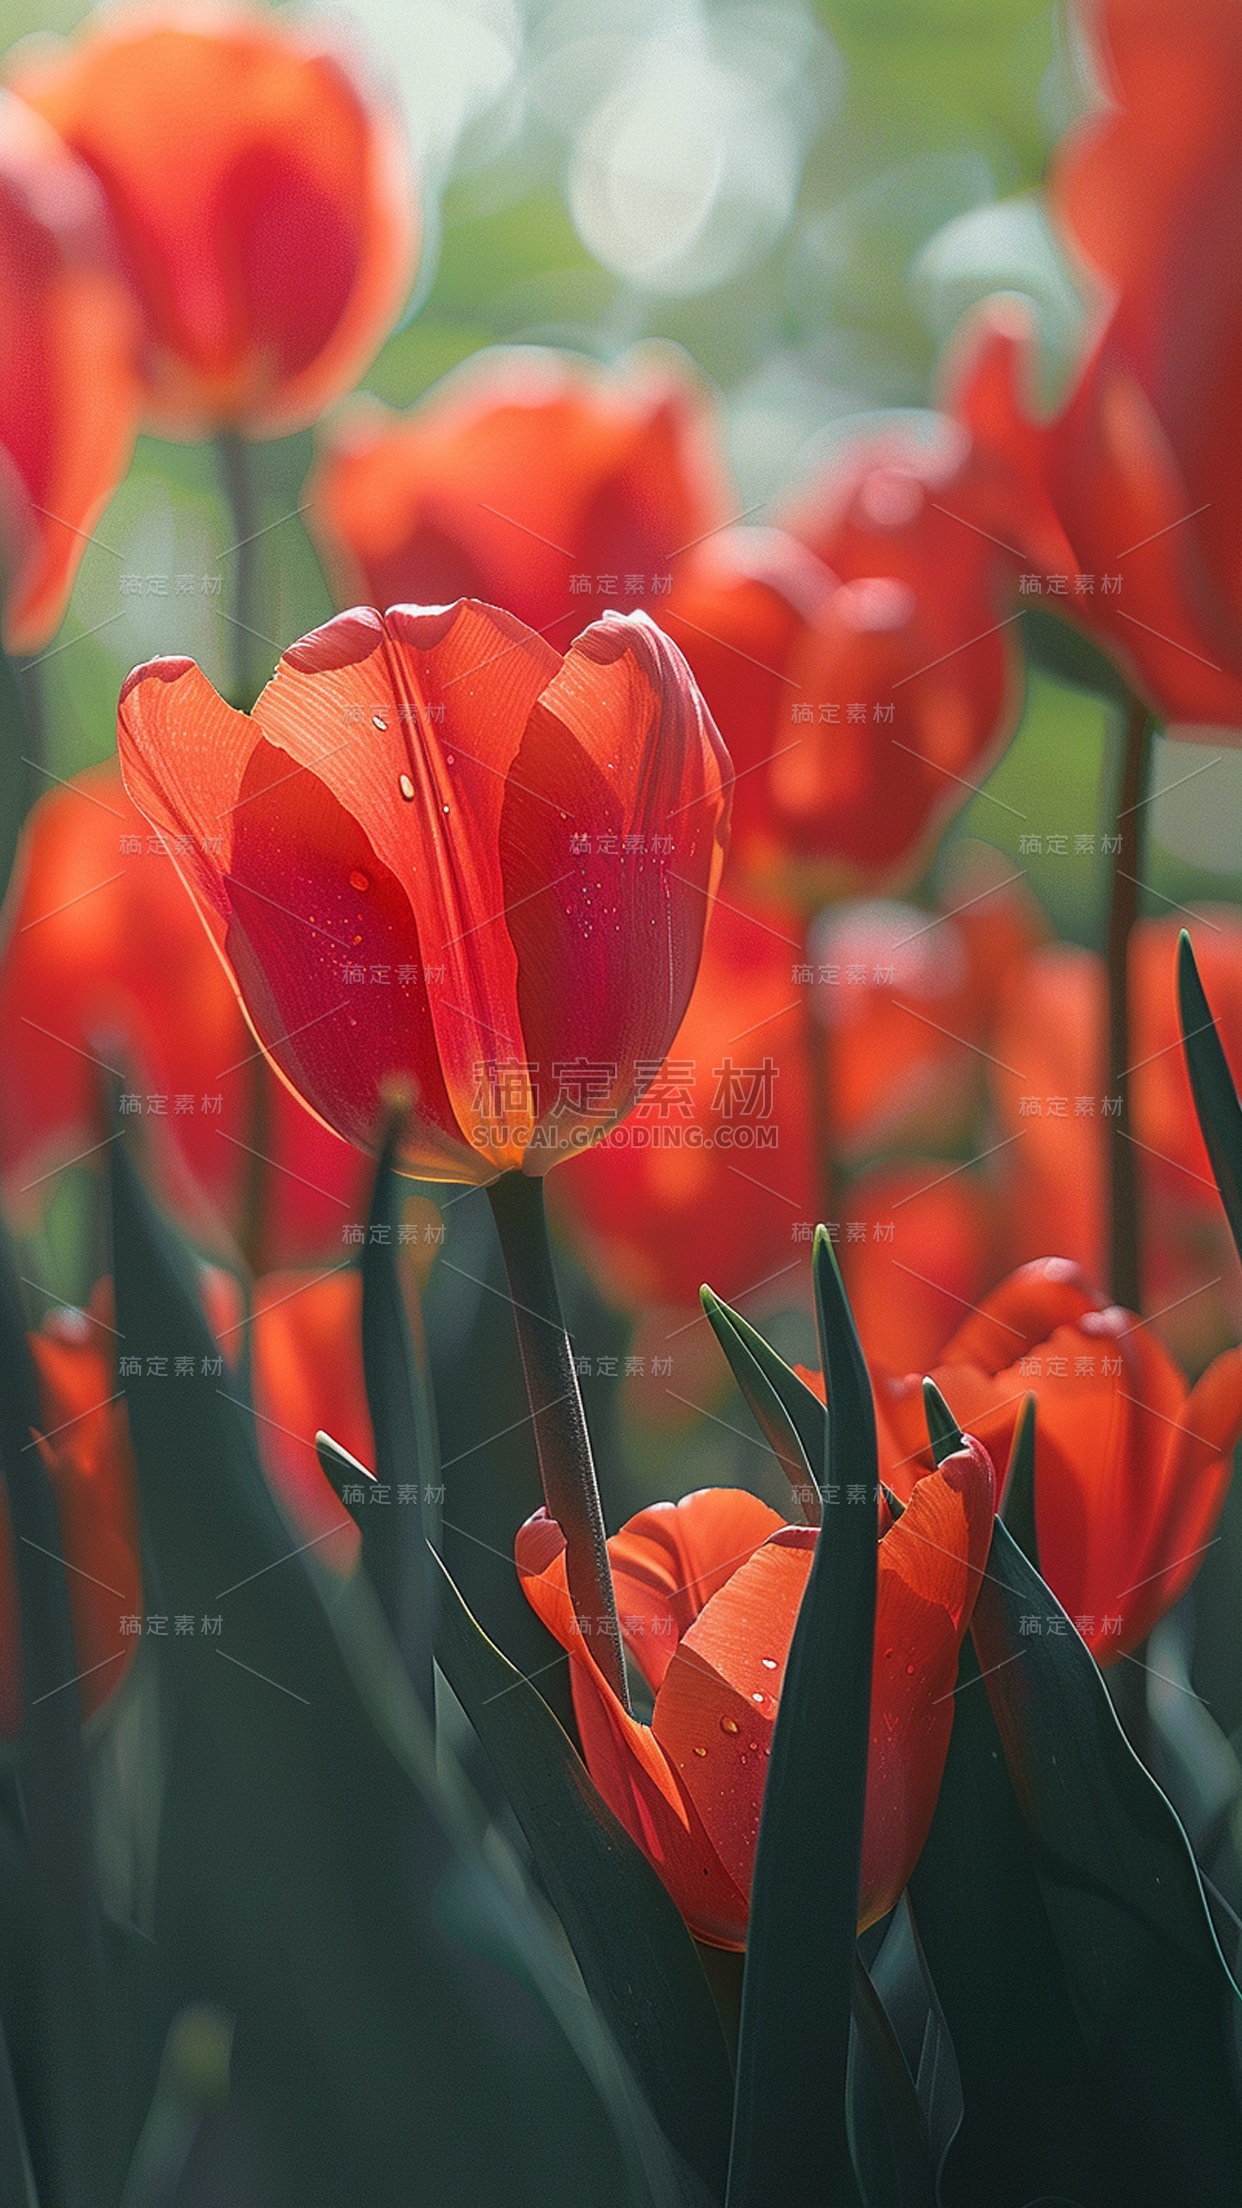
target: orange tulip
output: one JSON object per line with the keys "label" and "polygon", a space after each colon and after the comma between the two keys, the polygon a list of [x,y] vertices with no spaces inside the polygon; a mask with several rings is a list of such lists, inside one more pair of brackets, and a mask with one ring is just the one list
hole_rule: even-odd
{"label": "orange tulip", "polygon": [[504,606],[557,645],[608,610],[646,608],[659,617],[678,557],[691,542],[727,521],[735,508],[702,393],[672,359],[649,351],[606,373],[584,359],[528,348],[492,352],[471,360],[404,416],[367,402],[329,435],[308,487],[311,524],[343,604],[445,603],[466,595]]}
{"label": "orange tulip", "polygon": [[[586,1761],[604,1798],[655,1867],[697,1937],[734,1950],[745,1944],[750,1885],[771,1740],[789,1649],[816,1537],[813,1528],[788,1525],[747,1492],[711,1489],[641,1511],[608,1543],[623,1636],[655,1699],[650,1727],[630,1717],[606,1682],[569,1600],[561,1528],[542,1510],[519,1530],[515,1553],[524,1591],[540,1618],[570,1655],[574,1703]],[[870,1751],[860,1899],[860,1930],[888,1911],[904,1886],[929,1829],[951,1730],[958,1651],[972,1611],[992,1531],[992,1469],[984,1449],[969,1440],[961,1453],[919,1481],[905,1516],[880,1528]]]}
{"label": "orange tulip", "polygon": [[129,461],[137,424],[136,315],[120,271],[102,194],[90,173],[28,108],[9,95],[0,95],[0,490],[0,534],[3,538],[3,631],[6,650],[28,653],[42,646],[57,627],[91,531]]}
{"label": "orange tulip", "polygon": [[690,997],[726,834],[728,762],[680,654],[644,615],[606,617],[561,656],[509,614],[465,600],[452,607],[351,611],[289,649],[250,717],[227,707],[189,660],[159,660],[129,676],[120,701],[121,762],[133,797],[166,836],[264,1045],[283,1074],[328,1125],[362,1147],[373,1142],[394,1087],[414,1100],[402,1149],[406,1169],[432,1178],[488,1182],[512,1167],[538,1174],[621,1119],[656,1076]]}
{"label": "orange tulip", "polygon": [[[1045,1259],[1020,1268],[982,1301],[941,1351],[930,1372],[959,1422],[967,1422],[1000,1466],[1007,1463],[1019,1410],[1028,1392],[1037,1396],[1035,1514],[1041,1573],[1099,1661],[1106,1665],[1131,1651],[1187,1588],[1211,1539],[1230,1480],[1232,1451],[1242,1431],[1242,1349],[1219,1356],[1189,1392],[1180,1371],[1140,1319],[1108,1303],[1066,1259]],[[881,1476],[899,1495],[917,1493],[921,1467],[929,1461],[920,1375],[873,1369],[880,1433]]]}
{"label": "orange tulip", "polygon": [[[53,1487],[61,1537],[83,1716],[88,1718],[111,1696],[127,1669],[136,1641],[125,1623],[139,1612],[141,1597],[135,1479],[125,1409],[117,1394],[110,1294],[102,1283],[88,1312],[53,1312],[28,1340],[38,1382],[42,1428],[37,1444]],[[21,1724],[19,1609],[7,1504],[0,1527],[0,1735],[13,1738]]]}
{"label": "orange tulip", "polygon": [[787,512],[784,530],[718,533],[695,552],[669,603],[668,618],[717,717],[738,773],[732,862],[757,888],[801,905],[910,879],[921,871],[946,821],[981,780],[1016,724],[1019,707],[1018,659],[1001,600],[1014,562],[975,522],[976,474],[965,438],[946,423],[933,447],[896,434],[862,445]]}
{"label": "orange tulip", "polygon": [[402,135],[394,110],[367,90],[351,57],[323,36],[223,0],[199,6],[157,2],[99,10],[62,47],[21,56],[8,71],[11,87],[49,122],[101,182],[145,324],[142,366],[148,420],[165,435],[194,436],[230,426],[252,437],[283,434],[305,425],[352,385],[386,334],[410,286],[416,231]]}
{"label": "orange tulip", "polygon": [[85,1154],[94,1164],[105,1154],[108,1129],[101,1083],[109,1066],[124,1075],[126,1096],[140,1108],[142,1130],[162,1194],[196,1234],[219,1245],[221,1232],[242,1233],[251,1196],[258,1192],[251,1253],[263,1266],[304,1259],[341,1240],[342,1226],[365,1217],[366,1168],[354,1152],[323,1129],[268,1070],[169,856],[125,792],[116,764],[89,769],[39,800],[25,828],[0,932],[0,1050],[7,1074],[0,1106],[0,1165],[7,1198],[24,1225],[35,1223],[64,1165]]}

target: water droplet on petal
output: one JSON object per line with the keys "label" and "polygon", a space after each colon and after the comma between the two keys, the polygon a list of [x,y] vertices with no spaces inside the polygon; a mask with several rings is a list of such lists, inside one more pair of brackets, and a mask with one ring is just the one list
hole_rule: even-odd
{"label": "water droplet on petal", "polygon": [[455,755],[451,753],[445,753],[446,764],[451,767],[455,762]]}
{"label": "water droplet on petal", "polygon": [[444,815],[448,815],[450,812],[450,806],[448,803],[444,803],[442,807],[442,811]]}
{"label": "water droplet on petal", "polygon": [[738,1723],[732,1717],[722,1716],[719,1721],[721,1731],[729,1735],[737,1735],[740,1729]]}
{"label": "water droplet on petal", "polygon": [[758,1704],[762,1704],[765,1699],[765,1695],[759,1691],[754,1691],[752,1695],[751,1699]]}
{"label": "water droplet on petal", "polygon": [[414,785],[410,777],[403,773],[399,779],[399,787],[402,798],[407,801],[413,801],[415,794]]}
{"label": "water droplet on petal", "polygon": [[778,1668],[778,1660],[773,1658],[765,1657],[761,1659],[763,1667],[770,1670],[774,1670]]}
{"label": "water droplet on petal", "polygon": [[706,1747],[696,1746],[693,1751],[696,1756],[701,1757],[705,1757],[707,1753]]}
{"label": "water droplet on petal", "polygon": [[357,892],[366,892],[370,886],[369,876],[360,869],[353,869],[349,875],[350,884]]}
{"label": "water droplet on petal", "polygon": [[387,721],[378,713],[374,713],[372,717],[374,727],[381,731],[385,731],[387,727]]}
{"label": "water droplet on petal", "polygon": [[915,1674],[916,1666],[912,1661],[906,1664],[906,1676],[912,1676]]}

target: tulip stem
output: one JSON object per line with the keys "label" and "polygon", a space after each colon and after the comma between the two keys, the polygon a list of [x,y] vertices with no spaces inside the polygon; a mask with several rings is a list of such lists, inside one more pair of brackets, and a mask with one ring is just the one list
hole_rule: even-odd
{"label": "tulip stem", "polygon": [[216,441],[222,485],[232,525],[233,542],[224,556],[233,560],[232,614],[225,614],[232,628],[233,705],[240,710],[249,712],[262,685],[255,671],[253,645],[256,639],[255,608],[257,509],[250,444],[233,430],[220,431]]}
{"label": "tulip stem", "polygon": [[568,1585],[574,1611],[590,1636],[591,1654],[628,1713],[630,1704],[602,1510],[584,1410],[557,1287],[547,1229],[542,1179],[510,1170],[489,1186],[488,1193],[508,1277],[547,1510],[565,1535]]}
{"label": "tulip stem", "polygon": [[1115,841],[1107,926],[1108,1022],[1107,1038],[1109,1115],[1107,1120],[1110,1200],[1110,1282],[1113,1299],[1130,1311],[1141,1311],[1141,1232],[1137,1164],[1131,1125],[1128,959],[1130,938],[1137,916],[1143,857],[1146,795],[1152,751],[1153,722],[1146,706],[1131,698],[1126,718],[1114,832]]}

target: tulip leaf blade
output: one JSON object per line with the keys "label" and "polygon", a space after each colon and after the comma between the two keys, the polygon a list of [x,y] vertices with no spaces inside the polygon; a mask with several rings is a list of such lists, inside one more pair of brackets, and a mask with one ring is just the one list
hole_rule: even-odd
{"label": "tulip leaf blade", "polygon": [[1023,1402],[1014,1431],[998,1514],[1014,1540],[1036,1572],[1040,1570],[1036,1522],[1035,1491],[1037,1397],[1031,1392]]}
{"label": "tulip leaf blade", "polygon": [[[335,1573],[283,1514],[263,1473],[251,1409],[215,1352],[185,1250],[154,1210],[118,1143],[113,1162],[113,1241],[118,1323],[141,1371],[125,1382],[153,1596],[194,1616],[196,1632],[142,1645],[160,1668],[161,1709],[168,1741],[155,1906],[171,2004],[201,1997],[204,1979],[241,2023],[233,2054],[237,2097],[259,2107],[291,2197],[405,2201],[414,2168],[429,2198],[511,2198],[526,2208],[567,2208],[601,2188],[611,2208],[671,2208],[666,2152],[590,2005],[565,1975],[563,1956],[500,1843],[489,1861],[476,1839],[481,1819],[446,1748],[437,1749],[366,1572]],[[150,1376],[151,1353],[192,1355],[193,1374],[177,1382]],[[554,2126],[563,2151],[555,2176],[547,2168],[546,2136]],[[197,1629],[213,1611],[222,1618],[219,1636]]]}
{"label": "tulip leaf blade", "polygon": [[[747,1351],[779,1401],[798,1439],[801,1453],[817,1485],[825,1457],[826,1406],[745,1317],[706,1287],[702,1292],[704,1305],[721,1345],[732,1364],[729,1345],[714,1314],[727,1324],[735,1342]],[[735,1376],[742,1380],[735,1364]]]}
{"label": "tulip leaf blade", "polygon": [[[701,1291],[702,1305],[743,1395],[763,1435],[776,1456],[795,1496],[802,1502],[808,1522],[818,1523],[822,1512],[822,1500],[815,1468],[823,1463],[823,1408],[754,1330],[749,1328],[706,1286]],[[792,1416],[784,1394],[774,1381],[772,1367],[776,1365],[820,1413],[814,1453],[808,1458],[806,1443]],[[806,1427],[811,1429],[813,1422],[803,1414]]]}
{"label": "tulip leaf blade", "polygon": [[1195,1109],[1224,1210],[1237,1248],[1242,1256],[1242,1106],[1201,980],[1189,933],[1180,931],[1178,953],[1178,992],[1183,1045]]}
{"label": "tulip leaf blade", "polygon": [[877,1990],[861,1959],[856,1956],[848,2093],[848,2119],[852,2156],[866,2208],[936,2208],[936,2182],[931,2152],[913,2080]]}
{"label": "tulip leaf blade", "polygon": [[724,2196],[733,2090],[730,2059],[708,1980],[683,1918],[655,1871],[602,1799],[576,1749],[536,1689],[487,1637],[437,1557],[442,1582],[436,1652],[442,1669],[475,1727],[532,1850],[536,1866],[565,1930],[586,1983],[672,2145],[716,2202]]}
{"label": "tulip leaf blade", "polygon": [[1220,1951],[1189,1844],[1171,1807],[1126,1742],[1095,1661],[1003,1522],[998,1520],[959,1675],[953,1731],[932,1829],[910,1885],[914,1914],[953,2039],[962,2081],[964,2120],[940,2173],[943,2208],[971,2208],[984,2194],[1005,2208],[1045,2195],[1127,2203],[1129,2208],[1182,2208],[1229,2187],[1242,2163],[1242,2114],[1230,2042],[1240,1999]]}
{"label": "tulip leaf blade", "polygon": [[[848,2137],[846,2090],[869,1739],[877,1573],[877,1449],[869,1377],[828,1235],[820,1228],[814,1250],[817,1307],[827,1400],[824,1515],[792,1638],[774,1731],[752,1881],[727,2208],[770,2208],[822,2197],[844,2206],[861,2200]],[[808,1907],[808,1875],[815,1880],[815,1907]]]}
{"label": "tulip leaf blade", "polygon": [[934,1462],[938,1467],[963,1447],[963,1434],[940,1389],[930,1377],[925,1377],[922,1384],[925,1414]]}

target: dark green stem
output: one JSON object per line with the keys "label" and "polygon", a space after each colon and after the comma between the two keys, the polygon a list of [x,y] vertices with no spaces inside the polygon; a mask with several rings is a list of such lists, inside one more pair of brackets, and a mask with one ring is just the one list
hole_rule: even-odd
{"label": "dark green stem", "polygon": [[565,1327],[548,1238],[542,1179],[510,1170],[487,1188],[510,1288],[546,1504],[565,1536],[569,1593],[576,1614],[590,1635],[591,1654],[628,1712],[630,1705],[603,1517],[589,1437],[568,1334]]}
{"label": "dark green stem", "polygon": [[1136,1312],[1142,1309],[1140,1205],[1136,1154],[1131,1125],[1128,959],[1130,938],[1137,915],[1143,856],[1147,785],[1151,759],[1153,724],[1145,705],[1132,699],[1126,719],[1115,824],[1116,848],[1110,887],[1107,934],[1108,1009],[1108,1096],[1114,1106],[1107,1119],[1110,1203],[1110,1286],[1114,1301]]}
{"label": "dark green stem", "polygon": [[218,434],[217,447],[222,485],[231,517],[233,541],[228,554],[233,564],[232,610],[231,614],[233,687],[230,702],[241,711],[251,710],[262,683],[256,671],[254,647],[256,639],[255,605],[257,521],[257,508],[250,444],[231,429]]}

